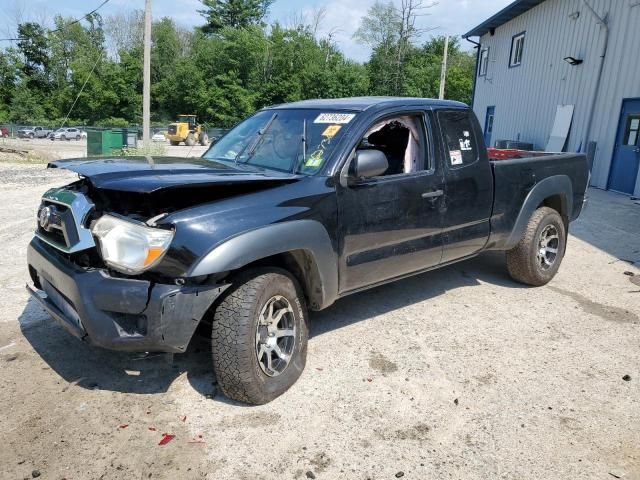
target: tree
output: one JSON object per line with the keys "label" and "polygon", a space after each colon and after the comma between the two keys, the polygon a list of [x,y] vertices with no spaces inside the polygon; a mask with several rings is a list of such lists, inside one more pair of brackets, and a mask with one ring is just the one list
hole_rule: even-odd
{"label": "tree", "polygon": [[[405,72],[405,78],[402,95],[437,98],[439,91],[440,71],[444,50],[445,36],[438,36],[431,39],[418,48],[413,49],[407,61]],[[475,68],[475,58],[473,54],[461,50],[459,37],[450,37],[447,73],[445,92],[446,98],[470,104],[473,84],[473,79]]]}
{"label": "tree", "polygon": [[422,0],[400,0],[400,4],[397,8],[391,1],[385,3],[378,1],[369,9],[354,37],[362,43],[369,45],[373,51],[369,66],[371,82],[377,94],[398,95],[404,90],[403,85],[406,74],[407,61],[414,49],[414,45],[421,36],[430,29],[417,27],[417,19],[424,14],[425,10],[435,5],[434,3],[426,3]]}
{"label": "tree", "polygon": [[[324,8],[297,17],[293,24],[285,27],[276,22],[266,29],[263,22],[272,0],[206,0],[209,33],[199,28],[188,30],[177,26],[171,19],[165,18],[153,23],[152,66],[152,120],[159,123],[173,121],[179,113],[195,113],[201,121],[218,127],[231,126],[259,108],[273,104],[312,98],[329,98],[376,94],[436,97],[445,38],[437,36],[419,46],[419,37],[426,31],[415,25],[427,5],[418,0],[379,1],[369,10],[354,37],[372,47],[371,59],[365,64],[348,60],[333,39],[333,33],[321,34],[320,25],[326,17]],[[59,126],[69,113],[68,123],[122,126],[140,123],[142,87],[142,14],[138,11],[108,17],[103,21],[99,15],[92,15],[81,21],[56,16],[51,32],[35,22],[19,24],[20,40],[14,48],[0,49],[0,122],[39,123]],[[446,98],[470,102],[474,70],[474,55],[460,49],[459,39],[455,38],[450,43]]]}
{"label": "tree", "polygon": [[268,13],[269,8],[274,0],[202,0],[205,9],[198,12],[205,17],[207,24],[202,28],[205,33],[213,34],[218,33],[225,27],[238,28],[244,28],[253,25],[262,25],[263,20]]}

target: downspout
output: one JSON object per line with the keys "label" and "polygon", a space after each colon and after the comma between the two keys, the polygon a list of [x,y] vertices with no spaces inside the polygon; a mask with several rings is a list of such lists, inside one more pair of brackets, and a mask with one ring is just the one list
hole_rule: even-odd
{"label": "downspout", "polygon": [[477,50],[473,84],[471,106],[472,110],[474,109],[476,86],[478,75],[479,62],[481,49],[481,44],[470,39],[465,37],[465,41],[466,40],[474,45],[476,50]]}
{"label": "downspout", "polygon": [[596,19],[596,23],[600,24],[605,30],[605,36],[602,48],[595,89],[591,104],[585,136],[582,145],[582,151],[586,151],[591,133],[592,126],[595,113],[596,105],[599,95],[604,67],[605,59],[607,53],[609,37],[608,14],[601,18],[592,7],[587,0],[583,0],[583,2],[592,16]]}

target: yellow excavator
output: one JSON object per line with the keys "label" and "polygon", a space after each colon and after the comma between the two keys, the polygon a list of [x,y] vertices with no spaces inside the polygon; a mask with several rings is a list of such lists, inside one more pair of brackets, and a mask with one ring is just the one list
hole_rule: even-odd
{"label": "yellow excavator", "polygon": [[188,146],[193,146],[197,143],[200,143],[200,145],[205,146],[209,144],[209,138],[203,126],[197,123],[196,115],[179,115],[177,122],[171,123],[168,128],[168,132],[166,137],[172,145],[176,146],[183,142]]}

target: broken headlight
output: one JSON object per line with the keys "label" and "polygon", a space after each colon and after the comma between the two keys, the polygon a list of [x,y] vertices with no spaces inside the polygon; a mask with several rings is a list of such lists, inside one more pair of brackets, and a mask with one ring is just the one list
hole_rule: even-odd
{"label": "broken headlight", "polygon": [[157,264],[161,259],[170,245],[174,235],[173,231],[150,227],[143,224],[129,221],[110,215],[104,215],[93,226],[92,233],[98,240],[102,257],[106,264],[118,271],[129,274],[136,274],[148,269]]}

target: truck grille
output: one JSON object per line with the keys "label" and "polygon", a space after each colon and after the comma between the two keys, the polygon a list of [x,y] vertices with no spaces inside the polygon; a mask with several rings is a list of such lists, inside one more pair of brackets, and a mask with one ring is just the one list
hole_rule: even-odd
{"label": "truck grille", "polygon": [[64,189],[53,189],[44,194],[38,213],[36,236],[50,245],[67,253],[73,253],[94,247],[95,243],[91,232],[84,224],[87,214],[93,209],[93,205],[84,195]]}

